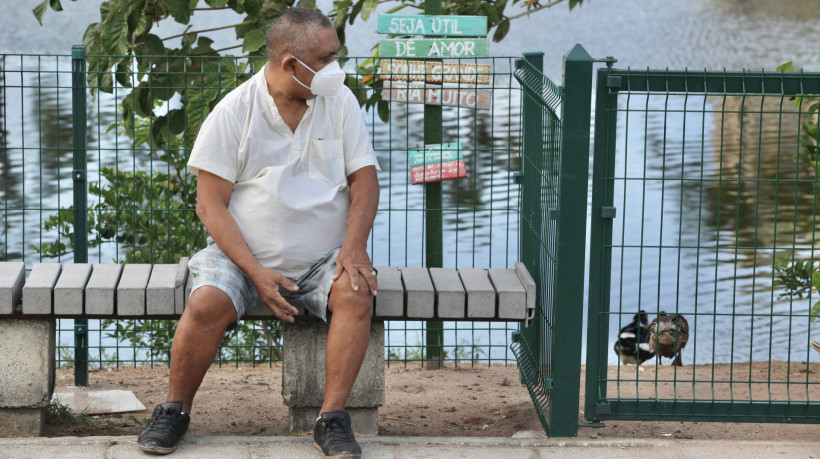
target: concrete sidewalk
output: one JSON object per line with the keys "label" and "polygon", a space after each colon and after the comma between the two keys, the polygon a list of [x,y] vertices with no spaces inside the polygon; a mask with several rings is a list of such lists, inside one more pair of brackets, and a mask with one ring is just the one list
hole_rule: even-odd
{"label": "concrete sidewalk", "polygon": [[[760,459],[772,457],[789,458],[820,458],[820,438],[798,442],[756,441],[743,442],[704,440],[591,439],[561,438],[391,437],[362,437],[358,438],[363,450],[363,458],[485,458],[489,459],[558,458],[679,458],[708,459],[725,458]],[[135,436],[100,436],[96,437],[20,438],[0,438],[0,458],[141,458],[152,457],[138,450]],[[171,458],[323,458],[322,454],[313,446],[312,437],[185,437]]]}

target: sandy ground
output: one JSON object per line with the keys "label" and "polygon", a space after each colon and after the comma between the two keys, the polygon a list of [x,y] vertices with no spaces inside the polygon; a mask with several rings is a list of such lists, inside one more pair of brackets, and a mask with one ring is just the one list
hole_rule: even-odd
{"label": "sandy ground", "polygon": [[[520,431],[543,431],[526,387],[520,385],[517,366],[446,367],[438,370],[428,370],[411,363],[406,368],[400,365],[386,367],[386,403],[379,411],[380,436],[493,436],[508,437]],[[758,362],[751,366],[747,364],[681,367],[645,365],[639,373],[634,366],[609,367],[608,393],[631,397],[637,391],[641,397],[690,397],[745,400],[750,393],[757,399],[788,400],[820,399],[820,366],[813,366],[809,372],[802,363]],[[194,401],[189,435],[290,435],[287,422],[287,409],[281,397],[281,366],[267,367],[211,368]],[[127,435],[138,434],[156,404],[164,401],[168,375],[168,368],[123,368],[90,372],[88,388],[73,388],[73,372],[58,371],[56,392],[116,389],[131,390],[148,409],[140,412],[89,416],[86,422],[56,422],[47,424],[45,436]],[[580,427],[580,437],[770,440],[820,438],[820,425],[656,421],[611,421],[592,427]],[[583,415],[583,379],[578,422],[587,423]],[[699,382],[713,378],[717,381],[733,380],[733,384]]]}

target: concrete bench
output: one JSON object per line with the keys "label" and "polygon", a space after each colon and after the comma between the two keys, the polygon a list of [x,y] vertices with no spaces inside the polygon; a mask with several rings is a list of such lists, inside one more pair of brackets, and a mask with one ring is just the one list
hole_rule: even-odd
{"label": "concrete bench", "polygon": [[[45,410],[53,393],[55,365],[55,326],[57,318],[174,319],[181,317],[190,294],[191,281],[185,257],[177,264],[74,264],[36,263],[26,279],[24,262],[0,262],[0,389],[0,435],[40,435],[45,419]],[[498,321],[530,321],[534,313],[535,283],[522,263],[516,263],[515,269],[378,267],[378,295],[374,299],[370,342],[363,365],[348,402],[355,430],[362,434],[377,434],[378,409],[384,402],[384,320]],[[293,431],[310,430],[321,405],[324,391],[324,348],[328,329],[322,322],[304,317],[284,327],[282,391]],[[244,319],[273,319],[272,313],[265,306],[248,310]]]}

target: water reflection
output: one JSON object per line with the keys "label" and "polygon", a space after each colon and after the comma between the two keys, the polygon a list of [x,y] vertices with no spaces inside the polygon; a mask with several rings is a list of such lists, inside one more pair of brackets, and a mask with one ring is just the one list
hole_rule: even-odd
{"label": "water reflection", "polygon": [[[810,326],[806,316],[810,302],[780,299],[772,287],[773,265],[777,257],[811,257],[818,228],[816,195],[817,179],[812,167],[797,159],[800,114],[788,97],[755,95],[739,96],[698,96],[633,94],[620,96],[614,202],[619,214],[614,229],[612,311],[679,311],[689,315],[694,343],[690,347],[698,363],[746,360],[805,358],[805,350],[788,344],[807,339]],[[616,333],[624,317],[614,317],[609,332]]]}
{"label": "water reflection", "polygon": [[[511,172],[518,169],[520,162],[519,142],[520,94],[517,84],[502,70],[511,68],[510,59],[493,59],[493,110],[479,110],[451,107],[442,107],[442,143],[461,142],[468,177],[442,182],[443,253],[445,266],[481,266],[506,267],[517,259],[518,185],[513,183]],[[425,227],[425,186],[409,184],[408,150],[424,145],[424,105],[391,102],[391,119],[388,125],[367,117],[373,141],[381,166],[382,200],[374,227],[371,246],[376,264],[424,265]]]}
{"label": "water reflection", "polygon": [[[4,59],[0,59],[0,198],[6,203],[6,191],[8,177],[9,159],[6,147],[6,130],[5,99],[6,95],[5,88],[5,64]],[[8,233],[8,226],[6,212],[4,212],[2,225],[4,237],[0,237],[0,260],[6,260],[8,257],[6,251],[6,236]]]}

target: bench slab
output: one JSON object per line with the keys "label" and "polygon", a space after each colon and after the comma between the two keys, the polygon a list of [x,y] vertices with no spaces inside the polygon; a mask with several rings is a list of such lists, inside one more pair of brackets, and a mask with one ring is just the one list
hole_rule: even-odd
{"label": "bench slab", "polygon": [[[22,314],[34,317],[74,317],[175,318],[182,314],[190,295],[192,278],[187,268],[188,258],[182,258],[178,264],[108,264],[36,263],[26,281],[23,263],[0,262],[0,316],[16,314],[15,308],[22,303]],[[522,263],[517,263],[515,269],[437,268],[378,266],[378,295],[374,297],[373,320],[432,320],[525,321],[532,318],[536,296],[536,285]],[[262,305],[247,310],[246,319],[270,319],[273,314]]]}
{"label": "bench slab", "polygon": [[58,263],[37,263],[34,266],[23,288],[23,304],[27,305],[22,310],[23,314],[51,314],[53,311],[53,290],[62,271],[62,265]]}
{"label": "bench slab", "polygon": [[21,298],[25,272],[25,264],[22,262],[2,262],[0,265],[0,314],[12,314]]}

